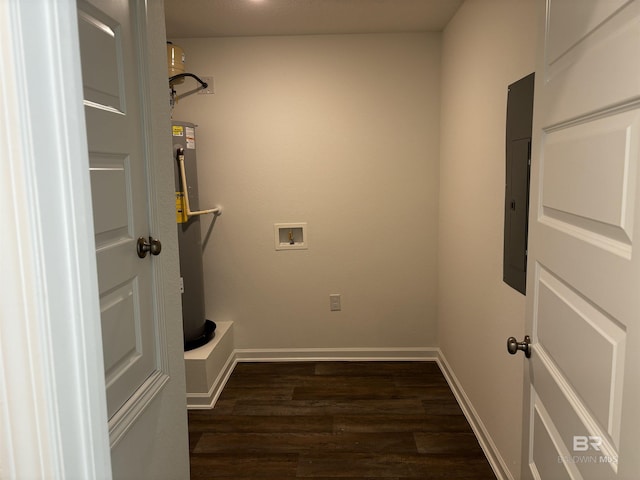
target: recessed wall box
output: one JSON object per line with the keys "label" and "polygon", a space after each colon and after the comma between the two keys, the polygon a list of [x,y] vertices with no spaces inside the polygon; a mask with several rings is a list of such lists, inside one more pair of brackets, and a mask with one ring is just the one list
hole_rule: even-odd
{"label": "recessed wall box", "polygon": [[307,222],[302,223],[280,223],[274,224],[275,246],[275,250],[291,250],[308,249],[308,235]]}

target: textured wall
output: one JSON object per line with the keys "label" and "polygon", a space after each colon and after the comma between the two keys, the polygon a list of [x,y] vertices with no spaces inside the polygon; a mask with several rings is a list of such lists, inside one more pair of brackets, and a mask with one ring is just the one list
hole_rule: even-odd
{"label": "textured wall", "polygon": [[[187,96],[176,108],[172,118],[197,123],[200,207],[222,204],[224,213],[208,233],[209,218],[203,224],[207,315],[214,320],[233,320],[237,348],[384,348],[436,346],[436,281],[440,68],[440,34],[394,34],[202,39],[171,39],[186,50],[188,71],[214,78],[216,94]],[[310,249],[298,251],[274,251],[274,222],[308,222]],[[329,293],[342,293],[342,312],[329,312]],[[195,82],[187,80],[181,91],[195,87]]]}
{"label": "textured wall", "polygon": [[513,335],[521,338],[524,334],[525,297],[502,282],[502,269],[505,166],[505,127],[507,86],[535,69],[536,13],[533,0],[467,0],[447,27],[443,35],[441,150],[440,179],[438,324],[440,347],[492,438],[514,479],[519,477],[520,461],[522,382],[523,356],[511,357],[506,353],[506,337]]}

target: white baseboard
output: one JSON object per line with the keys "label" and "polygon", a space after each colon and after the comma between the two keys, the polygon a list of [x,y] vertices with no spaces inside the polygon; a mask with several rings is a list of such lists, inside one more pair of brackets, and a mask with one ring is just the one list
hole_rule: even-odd
{"label": "white baseboard", "polygon": [[438,348],[432,347],[421,347],[411,348],[402,347],[398,348],[356,348],[274,349],[234,349],[224,366],[207,393],[187,393],[187,409],[210,409],[214,407],[235,366],[239,362],[283,362],[308,361],[437,361],[439,354]]}
{"label": "white baseboard", "polygon": [[236,361],[254,362],[301,361],[413,361],[436,360],[440,354],[436,347],[418,347],[410,348],[402,347],[400,348],[320,348],[298,349],[235,349]]}
{"label": "white baseboard", "polygon": [[212,409],[214,406],[235,367],[236,362],[234,352],[229,357],[207,393],[187,393],[187,409]]}
{"label": "white baseboard", "polygon": [[473,431],[498,480],[515,480],[508,468],[506,463],[500,454],[488,431],[476,411],[440,349],[438,349],[438,357],[437,361],[454,395]]}

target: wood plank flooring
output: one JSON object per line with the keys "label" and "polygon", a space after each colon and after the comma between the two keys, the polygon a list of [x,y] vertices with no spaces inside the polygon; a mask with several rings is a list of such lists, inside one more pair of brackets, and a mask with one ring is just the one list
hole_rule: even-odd
{"label": "wood plank flooring", "polygon": [[225,480],[266,479],[364,480],[437,479],[475,480],[496,478],[444,378],[435,362],[304,362],[300,363],[238,363],[214,409],[189,411],[191,478]]}

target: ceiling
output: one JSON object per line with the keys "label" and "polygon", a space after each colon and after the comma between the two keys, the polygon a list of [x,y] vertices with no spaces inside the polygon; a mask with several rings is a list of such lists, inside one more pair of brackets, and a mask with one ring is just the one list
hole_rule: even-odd
{"label": "ceiling", "polygon": [[464,0],[165,0],[167,39],[180,38],[236,36],[289,35],[415,32],[430,31],[442,31]]}

